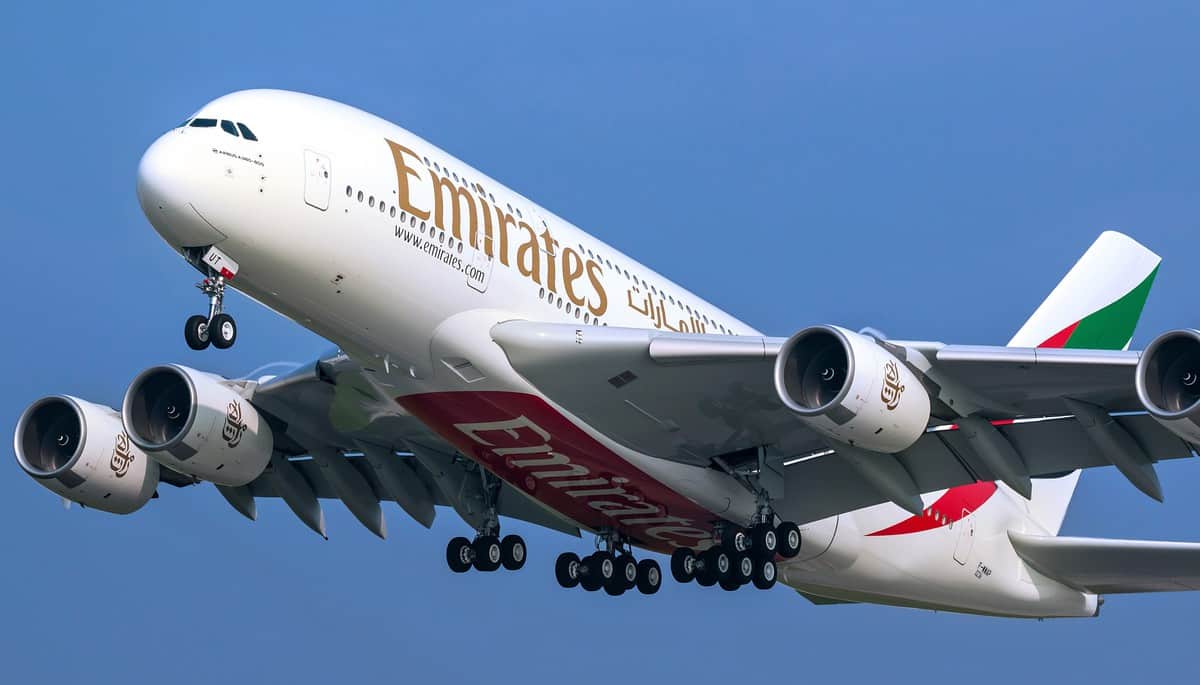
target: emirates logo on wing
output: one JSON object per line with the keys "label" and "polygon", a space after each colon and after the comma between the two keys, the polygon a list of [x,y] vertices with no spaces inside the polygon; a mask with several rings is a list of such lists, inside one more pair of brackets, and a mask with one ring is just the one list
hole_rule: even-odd
{"label": "emirates logo on wing", "polygon": [[123,431],[117,434],[114,447],[110,461],[110,468],[118,479],[125,476],[135,458],[130,448],[130,441],[128,435]]}
{"label": "emirates logo on wing", "polygon": [[893,360],[886,363],[883,370],[884,374],[883,385],[880,396],[886,407],[890,411],[896,409],[898,405],[905,386],[901,384],[898,364]]}
{"label": "emirates logo on wing", "polygon": [[239,444],[246,429],[246,425],[242,421],[242,410],[239,402],[235,401],[231,401],[227,408],[227,415],[222,430],[222,438],[230,448],[235,448]]}

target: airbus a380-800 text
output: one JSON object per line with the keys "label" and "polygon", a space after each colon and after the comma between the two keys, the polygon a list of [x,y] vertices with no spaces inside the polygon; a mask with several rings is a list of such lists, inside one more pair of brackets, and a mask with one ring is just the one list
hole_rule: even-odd
{"label": "airbus a380-800 text", "polygon": [[501,531],[502,520],[517,519],[596,541],[591,554],[562,551],[554,565],[559,585],[613,594],[658,592],[665,575],[653,553],[668,555],[673,579],[730,590],[786,584],[817,604],[864,602],[1014,617],[1095,616],[1103,594],[1200,588],[1200,544],[1058,537],[1082,468],[1114,466],[1141,492],[1162,500],[1156,461],[1192,456],[1200,431],[1200,332],[1165,332],[1140,353],[1127,349],[1161,260],[1121,233],[1103,232],[1005,347],[890,340],[873,330],[813,324],[786,338],[769,337],[399,126],[343,104],[294,92],[254,90],[219,97],[148,147],[137,171],[137,197],[158,235],[200,272],[209,310],[186,320],[185,340],[194,349],[230,347],[238,334],[223,297],[230,286],[336,344],[335,351],[281,375],[231,379],[175,364],[150,367],[132,380],[119,411],[65,394],[38,399],[20,417],[14,441],[18,464],[45,488],[89,508],[126,515],[143,507],[164,483],[182,487],[210,481],[237,511],[254,520],[257,498],[280,497],[305,524],[325,536],[321,499],[339,499],[369,531],[387,535],[381,503],[390,501],[428,528],[439,506],[452,508],[474,534],[449,541],[446,561],[454,572],[517,570],[527,561],[524,540]]}

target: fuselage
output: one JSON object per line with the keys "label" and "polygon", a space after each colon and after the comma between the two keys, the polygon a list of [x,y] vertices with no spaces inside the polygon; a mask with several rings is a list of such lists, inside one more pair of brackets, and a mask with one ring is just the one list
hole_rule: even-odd
{"label": "fuselage", "polygon": [[[585,529],[615,529],[653,550],[707,546],[718,520],[746,524],[755,513],[755,497],[721,471],[668,461],[627,449],[548,400],[514,370],[489,333],[494,324],[513,319],[735,335],[757,335],[753,328],[399,126],[348,106],[308,95],[279,91],[244,91],[213,100],[189,119],[214,125],[185,125],[164,134],[145,154],[138,173],[138,199],[155,229],[175,249],[193,258],[213,245],[238,266],[229,285],[340,346],[396,401],[395,411],[408,413],[504,480]],[[1056,533],[1058,524],[1031,515],[1028,503],[1001,485],[986,484],[925,495],[926,514],[914,520],[896,505],[886,504],[807,524],[803,553],[779,567],[782,581],[825,597],[1017,616],[1084,616],[1096,613],[1096,596],[1069,589],[1026,568],[1007,540],[1008,531]]]}

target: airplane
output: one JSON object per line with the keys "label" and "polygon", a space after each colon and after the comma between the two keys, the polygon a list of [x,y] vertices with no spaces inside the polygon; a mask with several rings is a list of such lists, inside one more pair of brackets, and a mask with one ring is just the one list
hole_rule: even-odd
{"label": "airplane", "polygon": [[199,272],[208,310],[186,319],[184,339],[190,349],[230,348],[239,333],[223,297],[230,287],[334,343],[336,349],[282,374],[230,379],[177,364],[154,365],[132,379],[119,410],[63,394],[33,401],[16,424],[13,450],[22,470],[64,500],[118,515],[138,511],[167,486],[213,485],[235,510],[254,521],[259,498],[281,498],[306,526],[326,537],[322,500],[339,499],[367,530],[386,538],[385,501],[429,528],[439,507],[453,509],[473,534],[449,540],[445,559],[452,572],[520,570],[528,559],[524,539],[501,531],[507,518],[594,540],[591,553],[563,550],[553,566],[559,586],[616,595],[658,592],[666,575],[654,555],[667,555],[673,580],[732,591],[785,584],[815,604],[869,603],[1005,617],[1093,617],[1107,594],[1200,589],[1200,544],[1059,537],[1060,526],[1083,469],[1112,465],[1145,495],[1163,500],[1156,461],[1194,456],[1200,437],[1200,331],[1164,332],[1141,353],[1128,348],[1161,258],[1120,232],[1103,232],[1004,347],[893,340],[874,330],[817,323],[784,338],[768,336],[400,126],[349,106],[304,93],[252,89],[217,98],[150,144],[138,166],[135,192],[157,235]]}

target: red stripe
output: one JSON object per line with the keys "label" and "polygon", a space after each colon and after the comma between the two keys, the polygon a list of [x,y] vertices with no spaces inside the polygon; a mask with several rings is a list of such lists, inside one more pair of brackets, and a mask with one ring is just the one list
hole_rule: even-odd
{"label": "red stripe", "polygon": [[1036,347],[1042,348],[1064,348],[1072,334],[1081,322],[1077,321],[1052,336]]}
{"label": "red stripe", "polygon": [[509,484],[582,525],[594,529],[615,528],[645,547],[668,553],[675,547],[699,547],[711,540],[714,515],[594,439],[540,398],[522,393],[492,391],[427,393],[396,398],[398,403],[465,454],[478,461]]}
{"label": "red stripe", "polygon": [[959,521],[980,508],[996,491],[998,486],[993,482],[978,482],[950,488],[936,501],[925,509],[922,516],[913,516],[898,523],[870,534],[868,536],[891,536],[928,531]]}

